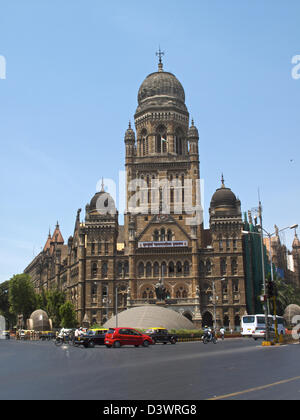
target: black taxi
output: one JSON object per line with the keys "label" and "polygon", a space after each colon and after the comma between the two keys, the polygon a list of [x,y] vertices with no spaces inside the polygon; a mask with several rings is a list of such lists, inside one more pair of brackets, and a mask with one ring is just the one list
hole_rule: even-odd
{"label": "black taxi", "polygon": [[109,329],[105,328],[98,328],[96,329],[91,329],[87,330],[85,334],[74,338],[74,344],[75,346],[82,345],[86,348],[91,348],[95,346],[96,345],[104,345],[105,336]]}
{"label": "black taxi", "polygon": [[145,335],[146,334],[152,338],[153,344],[159,343],[168,344],[166,343],[176,344],[178,337],[174,334],[168,332],[168,330],[162,327],[156,327],[154,328],[150,328],[145,331]]}

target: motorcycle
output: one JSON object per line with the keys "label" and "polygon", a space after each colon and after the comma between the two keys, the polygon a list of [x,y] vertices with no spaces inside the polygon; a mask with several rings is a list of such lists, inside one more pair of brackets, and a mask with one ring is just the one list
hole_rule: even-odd
{"label": "motorcycle", "polygon": [[215,344],[217,343],[217,339],[214,335],[210,334],[205,334],[203,337],[203,343],[206,344],[210,343],[211,342]]}

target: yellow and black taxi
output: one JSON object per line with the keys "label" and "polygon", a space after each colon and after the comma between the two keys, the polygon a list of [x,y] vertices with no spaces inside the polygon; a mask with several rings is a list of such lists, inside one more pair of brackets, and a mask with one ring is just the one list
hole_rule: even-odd
{"label": "yellow and black taxi", "polygon": [[82,345],[86,348],[91,348],[96,346],[94,345],[104,345],[105,336],[109,329],[105,328],[98,328],[96,329],[91,329],[87,330],[85,334],[79,336],[74,338],[74,345]]}
{"label": "yellow and black taxi", "polygon": [[0,330],[0,338],[3,339],[10,339],[10,331],[6,330]]}
{"label": "yellow and black taxi", "polygon": [[166,344],[169,343],[174,344],[178,341],[178,337],[174,334],[168,332],[168,330],[162,327],[153,327],[155,328],[150,328],[146,330],[145,334],[146,334],[152,338],[153,344],[160,343]]}

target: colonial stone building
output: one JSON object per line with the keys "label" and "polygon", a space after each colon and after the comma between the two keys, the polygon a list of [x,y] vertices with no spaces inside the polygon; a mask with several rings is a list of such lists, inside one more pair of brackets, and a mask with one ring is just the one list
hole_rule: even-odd
{"label": "colonial stone building", "polygon": [[[125,134],[127,190],[124,226],[118,224],[118,213],[112,198],[103,187],[86,206],[84,220],[78,210],[73,234],[65,245],[57,223],[54,235],[49,235],[44,249],[24,271],[30,274],[37,291],[55,286],[65,291],[69,300],[75,304],[79,321],[103,323],[118,311],[146,304],[163,305],[183,314],[197,325],[212,324],[215,314],[218,324],[232,328],[240,326],[240,319],[246,312],[245,282],[243,261],[241,204],[232,191],[226,187],[223,178],[210,203],[210,229],[204,230],[200,197],[199,134],[185,104],[185,93],[181,84],[174,75],[164,70],[160,59],[158,70],[146,77],[138,92],[138,106],[134,117],[135,131],[130,124]],[[162,302],[157,299],[158,282],[164,289],[165,295]]]}

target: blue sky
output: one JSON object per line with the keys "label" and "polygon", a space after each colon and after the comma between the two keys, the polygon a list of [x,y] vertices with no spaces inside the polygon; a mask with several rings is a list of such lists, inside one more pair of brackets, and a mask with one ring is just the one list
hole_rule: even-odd
{"label": "blue sky", "polygon": [[[281,228],[300,222],[299,172],[300,160],[299,131],[300,81],[292,78],[292,57],[300,54],[299,0],[279,1],[171,0],[144,2],[134,0],[109,2],[92,0],[0,1],[0,55],[6,59],[6,79],[0,79],[0,184],[1,196],[0,219],[0,282],[23,270],[45,243],[49,227],[53,230],[58,219],[65,240],[72,236],[77,209],[84,209],[96,190],[96,184],[102,176],[118,181],[119,170],[124,170],[124,133],[136,110],[138,89],[145,77],[158,68],[155,53],[160,45],[165,52],[164,69],[174,73],[182,83],[186,93],[186,104],[200,132],[200,171],[205,183],[205,226],[208,227],[208,209],[211,196],[219,186],[222,171],[227,184],[241,200],[243,212],[257,206],[259,187],[264,210],[264,224],[266,229],[273,232],[275,223]],[[290,248],[293,232],[287,232],[284,239]]]}

